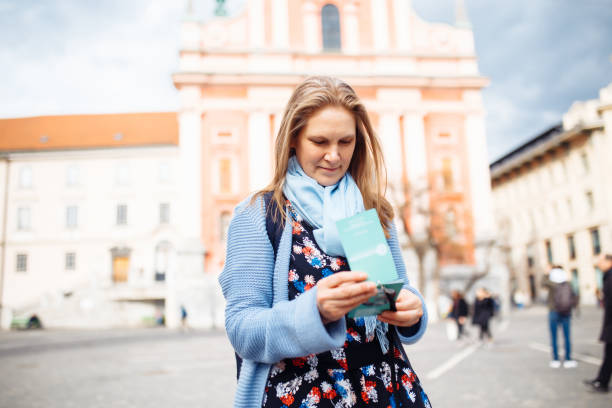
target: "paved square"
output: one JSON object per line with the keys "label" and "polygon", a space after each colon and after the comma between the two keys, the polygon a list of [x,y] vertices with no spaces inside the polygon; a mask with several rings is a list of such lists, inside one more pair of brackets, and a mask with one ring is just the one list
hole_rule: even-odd
{"label": "paved square", "polygon": [[[223,332],[184,332],[161,329],[140,330],[0,332],[0,407],[14,408],[55,407],[230,407],[235,389],[235,363],[232,349]],[[602,356],[602,345],[597,342],[601,320],[601,311],[594,308],[583,308],[580,317],[573,318],[572,334],[574,351],[580,365],[574,369],[549,369],[548,335],[546,311],[542,307],[514,312],[507,321],[493,325],[494,342],[491,347],[481,346],[474,340],[453,343],[446,338],[445,321],[431,325],[426,335],[418,344],[407,347],[407,352],[435,408],[456,407],[612,407],[612,393],[604,395],[589,393],[581,383],[582,379],[595,377],[598,368],[595,364]],[[475,338],[478,330],[469,326],[471,336]]]}

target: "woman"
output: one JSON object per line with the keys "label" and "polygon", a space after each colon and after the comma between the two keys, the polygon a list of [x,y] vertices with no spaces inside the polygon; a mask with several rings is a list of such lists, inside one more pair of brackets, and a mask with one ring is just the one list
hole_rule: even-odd
{"label": "woman", "polygon": [[[234,349],[243,359],[235,400],[235,407],[354,407],[367,403],[371,406],[430,406],[410,363],[392,339],[399,337],[403,343],[415,343],[423,334],[427,324],[427,315],[422,296],[409,285],[392,221],[394,211],[383,195],[385,184],[381,148],[364,107],[350,86],[339,80],[327,77],[310,77],[298,86],[289,101],[282,120],[275,148],[275,171],[271,185],[238,205],[229,228],[226,263],[220,280],[226,301],[226,329]],[[345,314],[376,293],[376,289],[365,273],[349,270],[335,227],[335,221],[371,208],[376,208],[385,230],[399,276],[406,282],[396,301],[396,312],[386,311],[376,317],[349,319]],[[282,227],[279,243],[268,234],[270,221]]]}
{"label": "woman", "polygon": [[481,287],[476,292],[476,298],[474,304],[473,324],[480,327],[479,338],[482,342],[486,336],[489,342],[493,341],[489,326],[490,319],[493,317],[495,310],[495,304],[489,292],[485,288]]}
{"label": "woman", "polygon": [[452,300],[453,302],[450,309],[449,317],[454,319],[456,323],[457,327],[457,340],[461,339],[464,334],[464,327],[468,314],[468,305],[464,298],[463,294],[457,290],[453,290],[451,293]]}

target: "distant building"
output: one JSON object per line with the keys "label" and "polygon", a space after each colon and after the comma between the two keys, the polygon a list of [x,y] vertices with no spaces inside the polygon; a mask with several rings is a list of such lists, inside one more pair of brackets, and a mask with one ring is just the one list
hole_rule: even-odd
{"label": "distant building", "polygon": [[601,285],[601,272],[594,266],[598,253],[612,251],[612,154],[612,84],[600,90],[599,99],[575,103],[563,117],[563,123],[552,127],[496,161],[490,165],[496,219],[509,247],[513,269],[514,287],[535,299],[538,295],[541,279],[549,264],[560,264],[567,270],[575,288],[579,289],[582,303],[595,304],[595,289]]}
{"label": "distant building", "polygon": [[[37,314],[45,326],[82,327],[133,326],[151,323],[166,311],[167,325],[176,326],[180,317],[178,301],[199,309],[204,299],[190,296],[190,291],[204,292],[201,239],[196,235],[195,255],[181,255],[188,246],[189,231],[185,226],[190,224],[183,201],[186,197],[181,180],[192,180],[181,167],[181,159],[188,161],[189,152],[180,150],[176,113],[55,116],[0,120],[0,175],[1,275],[0,298],[3,328],[8,327],[12,318]],[[210,314],[193,313],[192,324],[209,325]]]}
{"label": "distant building", "polygon": [[457,22],[455,26],[425,22],[416,15],[407,0],[320,1],[251,0],[239,15],[201,22],[189,15],[183,22],[179,68],[172,78],[182,98],[179,113],[180,132],[202,156],[202,209],[202,235],[207,249],[206,270],[218,274],[224,263],[224,235],[234,206],[250,193],[263,187],[271,180],[273,143],[287,102],[293,89],[308,75],[321,74],[336,76],[348,81],[364,101],[383,143],[391,185],[390,196],[398,206],[403,203],[402,184],[407,181],[413,186],[430,185],[427,199],[445,221],[445,232],[463,249],[459,252],[443,251],[441,263],[448,266],[455,264],[474,265],[476,261],[474,242],[493,235],[492,212],[481,89],[489,83],[478,71],[473,35],[461,1],[457,1]]}

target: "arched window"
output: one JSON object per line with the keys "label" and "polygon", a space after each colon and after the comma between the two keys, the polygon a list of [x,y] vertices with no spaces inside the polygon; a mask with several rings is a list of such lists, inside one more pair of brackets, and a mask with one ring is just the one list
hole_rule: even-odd
{"label": "arched window", "polygon": [[341,49],[340,25],[338,8],[334,5],[330,4],[326,4],[321,10],[322,27],[323,49],[326,51],[337,51]]}

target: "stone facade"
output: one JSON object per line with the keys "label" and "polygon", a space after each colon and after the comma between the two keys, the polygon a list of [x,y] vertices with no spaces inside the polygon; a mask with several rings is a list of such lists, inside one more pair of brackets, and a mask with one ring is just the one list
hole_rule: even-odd
{"label": "stone facade", "polygon": [[513,268],[514,287],[535,301],[540,295],[540,284],[543,274],[547,272],[549,264],[560,264],[567,272],[584,304],[594,304],[596,300],[595,290],[601,285],[601,271],[596,270],[595,263],[598,252],[612,252],[612,182],[609,176],[612,172],[612,84],[600,91],[598,99],[574,103],[564,116],[562,123],[551,128],[491,164],[491,172],[496,219],[508,245]]}

